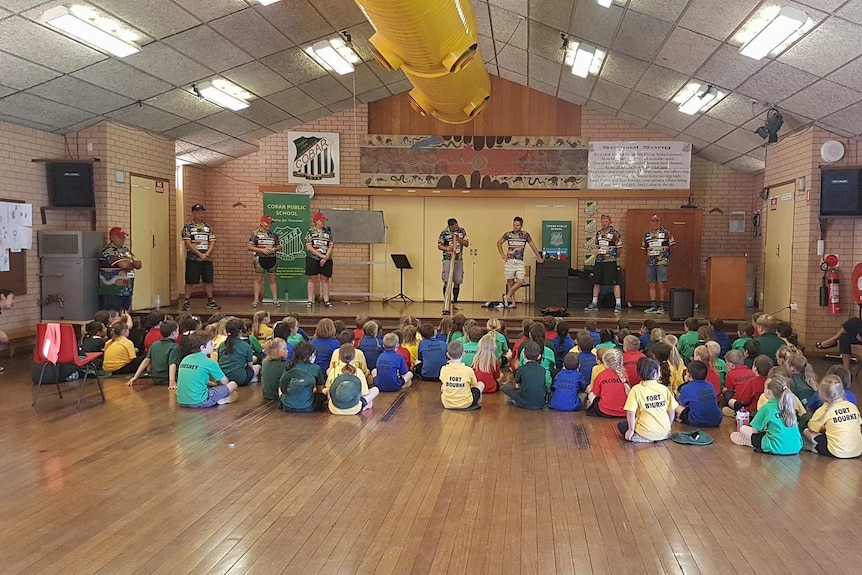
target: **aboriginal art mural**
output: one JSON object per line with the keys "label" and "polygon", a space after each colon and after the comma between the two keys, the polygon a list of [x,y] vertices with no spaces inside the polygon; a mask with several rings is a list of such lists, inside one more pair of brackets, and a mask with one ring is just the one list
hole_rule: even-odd
{"label": "aboriginal art mural", "polygon": [[588,142],[577,138],[556,136],[451,136],[395,135],[368,135],[360,150],[360,169],[362,181],[369,187],[496,189],[575,189],[587,188]]}

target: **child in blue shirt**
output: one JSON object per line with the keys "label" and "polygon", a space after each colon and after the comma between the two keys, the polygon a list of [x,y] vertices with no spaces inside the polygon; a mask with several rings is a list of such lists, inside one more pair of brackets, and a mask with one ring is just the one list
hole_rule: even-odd
{"label": "child in blue shirt", "polygon": [[547,343],[554,350],[556,366],[557,369],[562,369],[564,362],[564,358],[574,346],[574,342],[569,334],[569,327],[568,323],[564,321],[560,321],[556,326],[556,336]]}
{"label": "child in blue shirt", "polygon": [[590,381],[593,368],[597,365],[597,359],[593,351],[594,346],[593,339],[588,332],[584,330],[578,333],[577,337],[578,351],[577,355],[580,372],[585,381]]}
{"label": "child in blue shirt", "polygon": [[549,405],[551,409],[562,411],[579,411],[582,407],[582,400],[579,394],[585,392],[586,382],[578,369],[578,358],[576,354],[566,354],[563,363],[563,369],[555,376],[552,384]]}
{"label": "child in blue shirt", "polygon": [[[844,387],[844,398],[855,405],[858,405],[854,394],[849,390],[851,379],[850,370],[840,365],[834,365],[827,370],[827,375],[835,375],[839,377]],[[819,395],[819,391],[816,391],[809,400],[805,408],[810,412],[815,411],[824,404]],[[808,418],[805,418],[806,424]]]}
{"label": "child in blue shirt", "polygon": [[694,360],[687,366],[686,381],[680,388],[679,404],[676,409],[678,421],[694,427],[718,427],[722,419],[722,413],[719,408],[715,389],[712,383],[705,380],[708,372],[707,364],[698,360]]}
{"label": "child in blue shirt", "polygon": [[398,335],[394,333],[388,333],[383,338],[383,345],[384,351],[378,356],[376,367],[372,372],[373,385],[383,392],[391,392],[398,391],[411,385],[413,373],[408,370],[404,357],[396,351],[399,343]]}
{"label": "child in blue shirt", "polygon": [[375,321],[370,321],[365,324],[364,329],[365,334],[361,340],[358,347],[363,353],[365,357],[368,369],[372,370],[376,367],[378,358],[383,350],[383,344],[381,339],[378,335],[379,331],[379,327]]}
{"label": "child in blue shirt", "polygon": [[438,338],[438,334],[433,326],[429,324],[425,324],[420,327],[419,332],[423,339],[419,342],[418,349],[418,362],[414,369],[418,377],[427,380],[434,380],[439,379],[441,369],[447,362],[447,346],[445,338]]}

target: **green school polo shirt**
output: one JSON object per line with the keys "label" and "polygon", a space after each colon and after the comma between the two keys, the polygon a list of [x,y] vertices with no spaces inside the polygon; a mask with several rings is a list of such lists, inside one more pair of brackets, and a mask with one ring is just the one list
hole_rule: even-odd
{"label": "green school polo shirt", "polygon": [[765,405],[758,410],[750,425],[760,432],[764,433],[761,443],[761,447],[764,452],[780,455],[791,455],[799,453],[802,447],[802,441],[798,425],[789,428],[784,424],[777,399],[773,398],[767,401]]}
{"label": "green school polo shirt", "polygon": [[246,368],[247,364],[253,361],[254,354],[249,342],[234,337],[233,344],[233,349],[232,353],[227,353],[225,343],[220,344],[218,350],[218,364],[231,381],[235,381],[240,384],[246,382]]}
{"label": "green school polo shirt", "polygon": [[169,365],[180,365],[180,349],[176,341],[170,338],[167,338],[154,342],[146,356],[151,361],[150,370],[153,383],[158,384],[165,385],[169,384]]}
{"label": "green school polo shirt", "polygon": [[179,366],[177,380],[177,400],[180,405],[194,405],[207,400],[208,396],[207,385],[210,380],[221,381],[225,376],[218,363],[201,352],[197,352],[184,357]]}
{"label": "green school polo shirt", "polygon": [[262,363],[260,378],[263,396],[264,399],[269,400],[278,399],[279,382],[281,377],[285,370],[285,362],[281,359],[276,359],[266,358]]}

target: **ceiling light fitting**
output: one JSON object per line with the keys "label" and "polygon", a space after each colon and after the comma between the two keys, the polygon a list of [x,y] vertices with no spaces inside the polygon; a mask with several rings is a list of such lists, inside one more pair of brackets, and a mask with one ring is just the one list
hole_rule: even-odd
{"label": "ceiling light fitting", "polygon": [[362,61],[343,38],[339,37],[318,42],[313,45],[306,48],[305,52],[324,68],[328,71],[335,71],[340,75],[344,75],[354,71],[354,65]]}
{"label": "ceiling light fitting", "polygon": [[613,0],[596,0],[596,1],[600,6],[605,7],[609,7],[613,4]]}
{"label": "ceiling light fitting", "polygon": [[756,60],[760,60],[779,48],[784,49],[799,37],[809,19],[806,13],[801,10],[790,7],[782,7],[755,36],[739,49],[739,53]]}
{"label": "ceiling light fitting", "polygon": [[711,85],[704,86],[698,83],[691,83],[681,90],[673,100],[679,104],[679,111],[688,115],[692,115],[706,110],[726,95]]}
{"label": "ceiling light fitting", "polygon": [[564,44],[566,51],[564,65],[571,68],[572,74],[585,79],[588,75],[597,75],[600,71],[607,52],[589,44],[569,40],[565,37]]}
{"label": "ceiling light fitting", "polygon": [[222,107],[235,111],[250,107],[247,101],[252,95],[235,84],[223,79],[215,79],[215,80],[204,82],[193,86],[193,90],[201,97]]}
{"label": "ceiling light fitting", "polygon": [[121,58],[139,52],[140,48],[131,40],[137,36],[133,31],[126,29],[118,22],[103,16],[96,10],[88,6],[74,6],[70,8],[63,6],[56,6],[43,13],[41,21],[48,25],[81,41]]}
{"label": "ceiling light fitting", "polygon": [[273,4],[280,1],[281,0],[258,0],[260,4],[265,6]]}

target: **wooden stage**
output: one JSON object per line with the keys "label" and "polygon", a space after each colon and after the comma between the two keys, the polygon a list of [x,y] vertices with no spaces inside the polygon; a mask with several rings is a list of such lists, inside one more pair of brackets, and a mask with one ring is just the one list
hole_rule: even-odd
{"label": "wooden stage", "polygon": [[0,407],[2,573],[116,574],[120,573],[177,574],[513,574],[600,573],[605,574],[856,573],[862,556],[862,460],[838,461],[807,452],[791,457],[760,455],[728,441],[734,422],[727,418],[708,447],[626,444],[617,437],[614,420],[586,418],[582,413],[529,412],[506,405],[502,394],[485,396],[482,410],[467,413],[442,410],[437,383],[423,382],[404,392],[380,396],[371,412],[351,417],[283,413],[261,399],[259,386],[243,388],[236,404],[200,411],[179,409],[170,390],[145,384],[129,389],[119,377],[106,380],[107,403],[99,403],[95,385],[89,388],[80,412],[75,410],[75,387],[61,401],[52,387],[43,388],[37,412],[30,409],[29,361],[19,358],[6,363]]}

